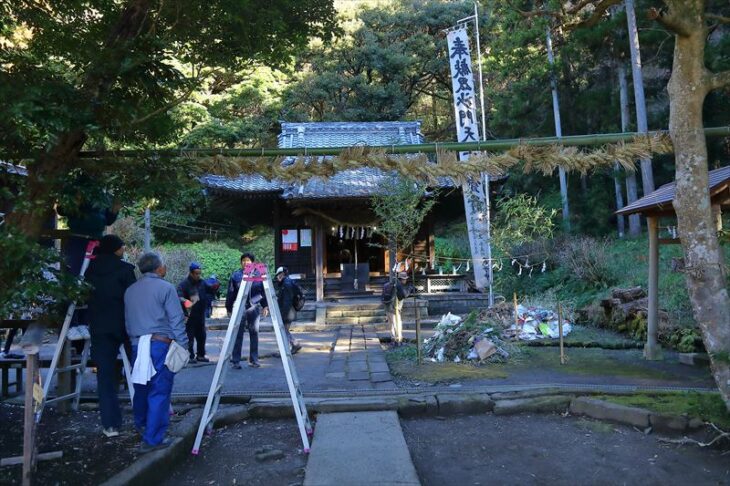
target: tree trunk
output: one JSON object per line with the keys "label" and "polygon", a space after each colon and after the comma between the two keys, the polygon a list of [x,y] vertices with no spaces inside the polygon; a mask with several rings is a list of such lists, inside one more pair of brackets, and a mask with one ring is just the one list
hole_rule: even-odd
{"label": "tree trunk", "polygon": [[[562,215],[564,228],[569,231],[570,229],[570,215],[568,195],[568,186],[566,170],[562,167],[559,167],[559,178],[562,207]],[[551,73],[551,84],[555,129],[557,137],[562,137],[562,129],[560,111],[559,98],[557,86],[557,81],[553,73]],[[552,45],[552,39],[549,27],[546,34],[546,44],[548,59],[551,69],[554,65],[554,57]]]}
{"label": "tree trunk", "polygon": [[[619,63],[618,70],[620,95],[621,113],[621,128],[622,132],[627,132],[629,128],[630,113],[628,95],[628,87],[625,67]],[[626,176],[627,198],[629,205],[638,199],[637,181],[635,172],[627,171]],[[629,215],[629,235],[632,237],[638,237],[641,233],[641,227],[640,216],[636,214]]]}
{"label": "tree trunk", "polygon": [[[625,0],[628,28],[630,51],[632,63],[632,74],[634,89],[637,120],[637,128],[639,133],[648,133],[648,124],[642,70],[641,56],[638,31],[633,0]],[[650,159],[642,159],[641,163],[642,183],[644,196],[654,191],[655,188],[653,176],[652,164]]]}
{"label": "tree trunk", "polygon": [[730,301],[721,251],[711,211],[708,189],[708,161],[706,141],[703,131],[703,103],[710,88],[706,80],[707,71],[704,65],[704,54],[706,35],[704,12],[705,1],[699,0],[685,0],[681,2],[668,2],[673,9],[670,14],[685,26],[684,33],[676,35],[672,75],[668,87],[670,99],[670,135],[674,144],[676,161],[676,193],[674,205],[678,220],[678,227],[686,264],[685,276],[695,318],[702,332],[704,344],[710,357],[712,371],[726,405],[730,412]]}
{"label": "tree trunk", "polygon": [[8,224],[18,228],[25,235],[33,239],[37,239],[43,228],[43,224],[47,220],[55,202],[53,193],[60,183],[64,172],[76,157],[86,141],[87,135],[80,130],[62,135],[58,140],[52,150],[40,156],[36,162],[28,166],[28,175],[24,198],[26,205],[8,213]]}

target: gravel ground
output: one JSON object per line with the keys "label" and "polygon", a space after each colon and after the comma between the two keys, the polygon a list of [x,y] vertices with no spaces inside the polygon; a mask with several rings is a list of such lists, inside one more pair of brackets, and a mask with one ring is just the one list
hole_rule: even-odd
{"label": "gravel ground", "polygon": [[[109,439],[102,435],[99,414],[95,411],[80,411],[63,415],[57,414],[54,407],[48,407],[44,412],[42,420],[37,429],[38,452],[63,451],[63,458],[39,462],[34,484],[43,485],[66,485],[81,486],[98,484],[128,466],[138,456],[136,451],[140,440],[130,423],[123,428],[120,437]],[[1,403],[0,408],[0,457],[9,457],[22,455],[23,432],[23,406]],[[17,465],[0,468],[0,484],[21,484],[22,466]]]}
{"label": "gravel ground", "polygon": [[204,439],[199,456],[191,456],[182,464],[176,467],[174,472],[165,485],[170,486],[193,485],[279,485],[302,484],[307,457],[300,452],[302,446],[296,423],[293,419],[269,420],[251,419],[215,430],[212,437]]}
{"label": "gravel ground", "polygon": [[565,485],[587,484],[594,485],[669,485],[678,484],[707,485],[730,484],[730,458],[719,449],[701,449],[695,446],[679,446],[660,443],[656,435],[647,435],[633,428],[585,419],[555,415],[520,415],[499,417],[488,415],[402,420],[402,427],[419,476],[424,485],[487,485],[536,484]]}

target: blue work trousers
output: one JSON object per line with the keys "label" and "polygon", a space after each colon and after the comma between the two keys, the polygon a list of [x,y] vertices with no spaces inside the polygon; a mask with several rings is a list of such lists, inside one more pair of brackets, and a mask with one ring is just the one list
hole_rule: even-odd
{"label": "blue work trousers", "polygon": [[249,362],[258,362],[258,335],[260,316],[260,306],[253,306],[245,311],[245,315],[238,329],[231,357],[231,362],[235,364],[239,363],[241,359],[243,339],[244,333],[247,327],[250,339],[249,354]]}
{"label": "blue work trousers", "polygon": [[[146,385],[134,384],[135,390],[133,406],[135,425],[139,431],[143,429],[143,441],[150,445],[156,445],[162,442],[169,424],[169,412],[174,375],[164,364],[169,344],[152,340],[151,345],[151,356],[156,373]],[[137,346],[132,346],[133,359],[136,360],[137,354]]]}

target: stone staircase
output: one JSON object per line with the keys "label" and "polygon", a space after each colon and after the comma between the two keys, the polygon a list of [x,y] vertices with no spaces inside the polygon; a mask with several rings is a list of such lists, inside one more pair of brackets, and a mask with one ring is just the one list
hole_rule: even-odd
{"label": "stone staircase", "polygon": [[[326,325],[331,326],[345,325],[382,324],[386,324],[387,320],[385,309],[379,298],[372,299],[364,299],[354,302],[349,302],[331,303],[327,305],[325,319]],[[417,299],[414,304],[414,299],[407,299],[403,308],[403,320],[410,320],[415,319],[415,313],[416,305],[419,309],[421,318],[428,318],[428,302],[424,299]]]}

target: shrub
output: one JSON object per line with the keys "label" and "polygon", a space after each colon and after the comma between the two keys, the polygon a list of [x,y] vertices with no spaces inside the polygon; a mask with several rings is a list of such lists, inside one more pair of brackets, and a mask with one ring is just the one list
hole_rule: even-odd
{"label": "shrub", "polygon": [[119,236],[124,241],[127,246],[133,246],[142,247],[144,244],[144,228],[138,225],[136,220],[130,216],[119,218],[110,228],[110,233]]}
{"label": "shrub", "polygon": [[[186,278],[189,272],[189,264],[196,259],[196,255],[190,249],[172,246],[158,247],[152,249],[161,255],[167,267],[167,271],[166,280],[176,285]],[[139,258],[144,252],[144,248],[137,246],[128,246],[126,252],[127,261],[136,265]]]}
{"label": "shrub", "polygon": [[558,253],[559,263],[564,267],[587,287],[600,288],[607,288],[617,282],[616,275],[611,265],[609,253],[609,242],[605,239],[598,239],[586,237],[566,239]]}
{"label": "shrub", "polygon": [[274,232],[272,228],[267,226],[259,225],[253,227],[244,233],[241,238],[244,250],[252,253],[256,256],[257,260],[263,262],[271,269],[275,269],[274,252],[275,247],[274,240]]}

